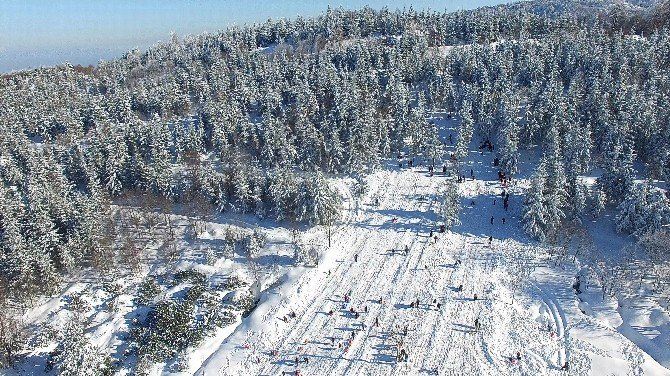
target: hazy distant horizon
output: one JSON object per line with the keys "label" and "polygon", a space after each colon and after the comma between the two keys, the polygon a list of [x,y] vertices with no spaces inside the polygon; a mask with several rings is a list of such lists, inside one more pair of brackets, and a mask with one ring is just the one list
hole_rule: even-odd
{"label": "hazy distant horizon", "polygon": [[229,25],[262,22],[269,19],[304,17],[316,16],[324,12],[328,6],[355,9],[368,5],[376,9],[386,6],[390,9],[403,8],[411,6],[417,9],[449,10],[468,9],[511,2],[502,0],[457,0],[448,2],[432,0],[399,1],[365,0],[332,1],[326,0],[261,0],[241,1],[219,0],[171,0],[153,1],[119,0],[115,1],[63,0],[48,2],[37,0],[1,0],[0,5],[0,73],[60,64],[67,61],[74,65],[88,65],[115,58],[134,48],[145,49],[168,38],[173,30],[179,37],[224,29]]}

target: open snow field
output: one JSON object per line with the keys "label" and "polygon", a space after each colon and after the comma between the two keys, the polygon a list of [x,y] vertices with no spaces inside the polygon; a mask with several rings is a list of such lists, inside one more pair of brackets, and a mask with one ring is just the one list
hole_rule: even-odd
{"label": "open snow field", "polygon": [[[459,185],[462,198],[461,223],[450,232],[438,233],[435,197],[446,177],[440,172],[431,177],[425,167],[400,168],[392,163],[368,177],[369,192],[359,202],[348,192],[346,179],[337,180],[346,202],[342,225],[333,234],[332,244],[316,267],[296,269],[282,286],[266,291],[262,304],[216,349],[195,373],[199,375],[274,375],[283,374],[318,375],[403,375],[426,374],[453,375],[642,375],[670,375],[670,353],[668,342],[668,314],[652,302],[641,298],[624,305],[601,297],[596,283],[583,283],[582,303],[570,288],[578,270],[574,263],[550,261],[546,251],[524,236],[519,220],[522,199],[516,186],[506,188],[511,194],[509,211],[503,210],[500,185],[492,165],[493,154],[472,152],[465,168],[476,176]],[[325,229],[312,231],[312,241],[327,243]],[[408,354],[407,362],[398,362],[396,357],[401,348]],[[475,330],[475,319],[481,323],[481,330]],[[432,229],[438,239],[428,237]],[[560,370],[567,361],[569,370]],[[522,360],[512,359],[519,352]]]}

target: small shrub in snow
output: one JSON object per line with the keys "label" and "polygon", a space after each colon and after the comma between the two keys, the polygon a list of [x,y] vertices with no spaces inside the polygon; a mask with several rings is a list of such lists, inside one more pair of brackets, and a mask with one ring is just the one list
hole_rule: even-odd
{"label": "small shrub in snow", "polygon": [[91,344],[89,339],[85,334],[84,319],[79,315],[72,315],[65,323],[59,335],[59,342],[57,348],[51,353],[47,368],[55,366],[58,370],[60,375],[67,376],[98,376],[104,368],[104,363],[99,350]]}
{"label": "small shrub in snow", "polygon": [[171,368],[173,372],[183,372],[187,370],[189,365],[189,357],[188,353],[184,352],[181,352],[177,357]]}
{"label": "small shrub in snow", "polygon": [[362,175],[358,175],[358,174],[354,176],[354,180],[355,180],[351,190],[353,195],[357,198],[361,198],[368,192],[369,188],[366,181],[364,176]]}
{"label": "small shrub in snow", "polygon": [[147,356],[145,355],[140,357],[137,362],[134,373],[138,376],[147,376],[152,373],[151,372],[154,366],[154,362]]}
{"label": "small shrub in snow", "polygon": [[106,281],[102,283],[102,290],[106,293],[114,297],[118,296],[122,294],[122,287],[119,283],[115,282],[108,282]]}
{"label": "small shrub in snow", "polygon": [[230,259],[234,258],[235,254],[235,247],[234,242],[226,241],[223,248],[223,252],[222,253],[224,258]]}
{"label": "small shrub in snow", "polygon": [[208,265],[214,265],[216,262],[218,258],[214,250],[213,249],[208,247],[209,248],[206,248],[204,252],[205,260]]}
{"label": "small shrub in snow", "polygon": [[245,316],[249,314],[256,306],[256,302],[253,295],[249,289],[243,292],[235,295],[233,298],[232,304],[237,310],[242,311],[242,315]]}
{"label": "small shrub in snow", "polygon": [[189,302],[193,304],[200,298],[207,289],[202,285],[198,284],[193,286],[189,288],[185,295],[184,299],[188,302]]}
{"label": "small shrub in snow", "polygon": [[175,273],[174,280],[174,285],[178,285],[178,284],[183,282],[187,282],[198,285],[203,285],[203,286],[207,284],[207,276],[200,272],[192,269],[188,270],[182,270]]}
{"label": "small shrub in snow", "polygon": [[460,210],[458,188],[454,180],[446,180],[446,182],[439,197],[438,215],[446,227],[450,228],[460,223],[458,216]]}
{"label": "small shrub in snow", "polygon": [[154,277],[148,276],[140,285],[138,289],[137,296],[135,299],[136,303],[142,305],[146,305],[150,303],[158,294],[162,292],[162,288],[157,282]]}
{"label": "small shrub in snow", "polygon": [[319,256],[317,248],[302,244],[295,244],[294,257],[296,264],[300,265],[313,266],[317,265]]}
{"label": "small shrub in snow", "polygon": [[248,285],[248,283],[243,280],[239,275],[231,275],[221,286],[223,289],[228,290],[235,290],[241,287]]}
{"label": "small shrub in snow", "polygon": [[89,311],[92,309],[91,305],[84,299],[81,293],[77,293],[79,294],[74,294],[69,297],[68,305],[68,309],[73,312],[82,313]]}
{"label": "small shrub in snow", "polygon": [[267,242],[267,235],[259,229],[255,229],[252,234],[249,235],[244,238],[243,245],[246,255],[250,258],[257,258],[262,250],[265,246]]}
{"label": "small shrub in snow", "polygon": [[58,330],[54,329],[50,322],[39,324],[36,335],[32,340],[35,347],[45,347],[49,345],[49,343],[57,339],[58,335]]}

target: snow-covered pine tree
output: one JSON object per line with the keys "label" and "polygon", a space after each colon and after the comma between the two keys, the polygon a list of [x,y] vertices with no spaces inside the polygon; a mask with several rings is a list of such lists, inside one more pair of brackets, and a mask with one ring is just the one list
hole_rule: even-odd
{"label": "snow-covered pine tree", "polygon": [[618,207],[619,211],[615,219],[618,232],[627,232],[639,237],[649,233],[653,233],[661,229],[661,227],[670,221],[670,206],[666,197],[649,183],[634,185],[630,192],[624,199]]}
{"label": "snow-covered pine tree", "polygon": [[590,191],[588,200],[589,210],[592,215],[594,219],[599,217],[605,209],[606,203],[606,195],[599,187],[595,186]]}
{"label": "snow-covered pine tree", "polygon": [[527,192],[524,201],[522,218],[524,230],[530,235],[543,242],[547,236],[547,219],[548,215],[546,204],[546,199],[544,193],[546,189],[546,183],[547,175],[544,163],[540,163],[531,181],[531,186]]}
{"label": "snow-covered pine tree", "polygon": [[103,365],[102,362],[104,359],[101,355],[99,349],[92,345],[88,337],[85,333],[84,319],[81,315],[73,313],[67,319],[59,335],[59,342],[52,359],[59,371],[59,374],[65,376],[98,376]]}
{"label": "snow-covered pine tree", "polygon": [[302,180],[296,201],[296,216],[298,220],[307,222],[311,224],[332,225],[338,218],[341,208],[341,199],[338,193],[331,189],[322,172],[318,171],[311,176]]}
{"label": "snow-covered pine tree", "polygon": [[467,156],[470,143],[472,139],[474,127],[474,121],[472,117],[472,106],[469,100],[463,100],[462,108],[460,112],[461,121],[456,146],[455,156],[460,161]]}
{"label": "snow-covered pine tree", "polygon": [[272,170],[268,177],[268,194],[270,199],[269,208],[270,212],[274,215],[277,220],[289,219],[293,218],[295,200],[298,192],[298,185],[297,178],[289,168],[282,166],[282,167]]}
{"label": "snow-covered pine tree", "polygon": [[459,218],[460,204],[460,199],[458,191],[458,186],[454,179],[448,179],[442,188],[439,197],[438,215],[445,226],[449,229],[456,225],[460,224]]}
{"label": "snow-covered pine tree", "polygon": [[518,148],[519,146],[519,128],[517,124],[517,120],[514,114],[516,103],[513,102],[508,104],[504,101],[501,101],[496,112],[495,121],[498,137],[497,146],[500,157],[500,165],[499,169],[507,176],[511,176],[517,173],[518,168],[519,154]]}

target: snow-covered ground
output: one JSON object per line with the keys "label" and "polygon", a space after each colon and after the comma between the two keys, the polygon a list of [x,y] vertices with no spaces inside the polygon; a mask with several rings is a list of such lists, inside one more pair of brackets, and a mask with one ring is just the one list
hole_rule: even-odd
{"label": "snow-covered ground", "polygon": [[[281,286],[267,292],[267,300],[228,337],[196,371],[196,375],[274,375],[288,373],[306,375],[385,375],[438,374],[442,375],[553,374],[588,375],[670,375],[668,335],[668,314],[651,300],[640,297],[623,302],[601,296],[599,286],[591,281],[580,296],[575,295],[571,287],[575,275],[580,274],[579,260],[555,262],[546,250],[526,237],[520,226],[521,190],[527,180],[506,188],[511,194],[509,211],[505,211],[499,196],[502,190],[489,153],[472,152],[465,167],[466,176],[471,168],[475,177],[459,185],[462,198],[461,224],[448,233],[437,232],[436,194],[446,178],[440,173],[430,177],[425,167],[399,168],[392,164],[368,177],[369,192],[358,205],[351,204],[352,196],[345,196],[349,212],[317,267],[304,270]],[[396,356],[401,348],[409,354],[407,362],[398,362]],[[527,174],[533,165],[531,157],[521,164]],[[313,236],[326,243],[324,232]],[[481,330],[475,330],[475,318],[481,323]],[[294,311],[296,318],[282,320]],[[432,229],[438,239],[428,237]],[[569,370],[560,370],[567,361]],[[519,351],[521,360],[512,359]],[[417,300],[418,308],[410,306]]]}
{"label": "snow-covered ground", "polygon": [[[394,160],[367,177],[368,191],[360,200],[351,195],[352,178],[333,178],[333,183],[343,195],[344,205],[341,221],[333,230],[330,248],[326,228],[299,229],[300,242],[319,249],[322,254],[316,267],[294,266],[291,231],[275,223],[228,215],[207,224],[207,230],[198,240],[180,246],[187,251],[173,268],[197,269],[212,281],[219,276],[249,273],[244,257],[238,256],[206,264],[203,251],[221,246],[228,226],[251,229],[259,226],[269,237],[268,245],[260,256],[264,277],[259,305],[250,315],[218,331],[188,353],[187,367],[179,375],[274,375],[286,373],[305,375],[493,375],[504,374],[551,375],[670,375],[670,318],[641,282],[638,294],[603,298],[598,281],[590,280],[586,261],[569,257],[558,260],[524,234],[519,221],[526,179],[520,179],[507,188],[500,185],[490,152],[479,153],[476,140],[462,171],[468,178],[458,186],[462,197],[461,224],[442,234],[437,227],[437,194],[447,178],[440,171],[431,177],[425,166],[399,168]],[[134,314],[131,296],[122,292],[116,299],[117,311],[103,309],[108,296],[88,296],[91,340],[100,347],[122,353],[123,334]],[[57,296],[33,308],[25,318],[31,323],[55,321],[63,315],[67,300]],[[45,348],[32,352],[18,374],[32,374],[31,369],[44,370]],[[596,240],[617,236],[606,224],[588,227]],[[522,158],[520,177],[529,177],[536,159],[530,152]],[[452,122],[435,118],[442,126],[444,140],[456,132]],[[583,278],[581,295],[575,295],[570,285],[579,273]],[[509,211],[504,210],[500,193],[504,189],[511,194]],[[85,282],[70,285],[66,297],[86,288]],[[154,367],[155,374],[172,374],[169,365]],[[401,349],[408,353],[407,361],[399,362],[397,356]],[[155,274],[169,265],[151,264]],[[476,330],[475,319],[482,325]],[[569,370],[560,369],[567,362]]]}

